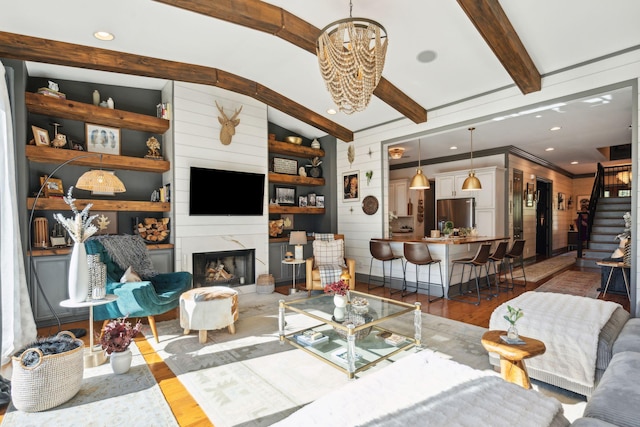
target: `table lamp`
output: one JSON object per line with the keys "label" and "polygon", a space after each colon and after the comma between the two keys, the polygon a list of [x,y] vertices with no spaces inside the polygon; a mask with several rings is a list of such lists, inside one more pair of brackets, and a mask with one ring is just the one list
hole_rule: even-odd
{"label": "table lamp", "polygon": [[303,245],[307,244],[307,239],[305,231],[291,231],[290,236],[289,245],[295,245],[295,259],[299,260],[303,258]]}

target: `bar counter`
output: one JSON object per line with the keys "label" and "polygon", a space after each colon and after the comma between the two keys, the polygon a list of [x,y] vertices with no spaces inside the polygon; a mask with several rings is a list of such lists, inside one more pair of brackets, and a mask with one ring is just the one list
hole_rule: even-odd
{"label": "bar counter", "polygon": [[[498,241],[511,239],[507,237],[481,236],[468,237],[436,238],[425,237],[421,239],[411,236],[394,235],[390,238],[374,239],[390,242],[393,253],[402,257],[404,242],[416,242],[426,244],[431,254],[432,258],[441,260],[442,274],[442,280],[444,284],[444,297],[449,298],[448,291],[450,284],[457,285],[461,280],[462,268],[457,265],[452,275],[452,261],[460,259],[473,258],[482,243],[492,243],[491,253],[495,250]],[[436,284],[440,284],[440,272],[436,264],[431,269],[431,277],[428,277],[429,268],[425,267],[419,267],[418,275],[421,285],[420,293],[426,293],[426,281]],[[408,290],[415,290],[416,270],[413,264],[408,263],[406,269],[406,278]],[[394,287],[401,286],[402,272],[395,268],[393,268]],[[431,296],[442,296],[442,290],[437,286],[431,286]],[[485,278],[485,271],[483,267],[480,277]],[[381,276],[381,264],[378,262],[380,269],[378,276]],[[453,291],[458,293],[458,285]],[[465,273],[465,281],[469,279]],[[466,273],[470,271],[468,267]]]}

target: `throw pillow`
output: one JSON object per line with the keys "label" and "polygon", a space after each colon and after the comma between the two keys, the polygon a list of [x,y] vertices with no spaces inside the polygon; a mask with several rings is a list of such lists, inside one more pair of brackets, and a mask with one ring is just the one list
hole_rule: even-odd
{"label": "throw pillow", "polygon": [[123,275],[120,280],[120,283],[134,282],[138,282],[142,281],[139,275],[135,272],[131,266],[129,266]]}
{"label": "throw pillow", "polygon": [[316,266],[327,265],[338,265],[346,268],[344,257],[344,241],[341,239],[329,241],[319,240],[313,240],[313,252]]}

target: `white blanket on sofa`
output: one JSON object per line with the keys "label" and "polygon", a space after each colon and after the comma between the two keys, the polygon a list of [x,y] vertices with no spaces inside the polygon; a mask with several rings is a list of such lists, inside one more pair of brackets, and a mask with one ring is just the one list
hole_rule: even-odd
{"label": "white blanket on sofa", "polygon": [[560,402],[555,399],[504,381],[494,371],[480,371],[447,359],[431,350],[425,350],[403,358],[384,368],[355,380],[309,404],[275,425],[279,427],[309,427],[398,426],[415,425],[417,419],[420,425],[436,427],[453,426],[501,426],[510,427],[514,425],[536,427],[570,425],[565,417]]}
{"label": "white blanket on sofa", "polygon": [[490,318],[489,330],[507,329],[509,324],[503,317],[507,312],[507,305],[523,310],[524,315],[517,323],[518,334],[543,341],[546,347],[545,354],[526,360],[526,366],[564,378],[589,387],[594,386],[599,333],[619,304],[590,298],[563,294],[531,291],[526,292],[496,308]]}

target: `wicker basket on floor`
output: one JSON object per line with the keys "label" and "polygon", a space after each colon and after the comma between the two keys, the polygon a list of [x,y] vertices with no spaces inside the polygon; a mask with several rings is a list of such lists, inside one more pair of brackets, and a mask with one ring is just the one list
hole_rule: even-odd
{"label": "wicker basket on floor", "polygon": [[[39,348],[31,347],[12,357],[12,364],[13,370],[11,384],[12,402],[17,409],[26,412],[39,412],[55,407],[69,400],[77,394],[81,386],[84,367],[84,343],[70,332],[64,330],[56,336],[69,335],[78,345],[75,349],[57,354],[44,355]],[[37,362],[32,366],[25,365],[25,358],[34,353],[38,353],[39,357]]]}
{"label": "wicker basket on floor", "polygon": [[260,274],[257,280],[256,292],[259,294],[269,294],[273,292],[275,288],[275,281],[273,275],[269,274]]}

